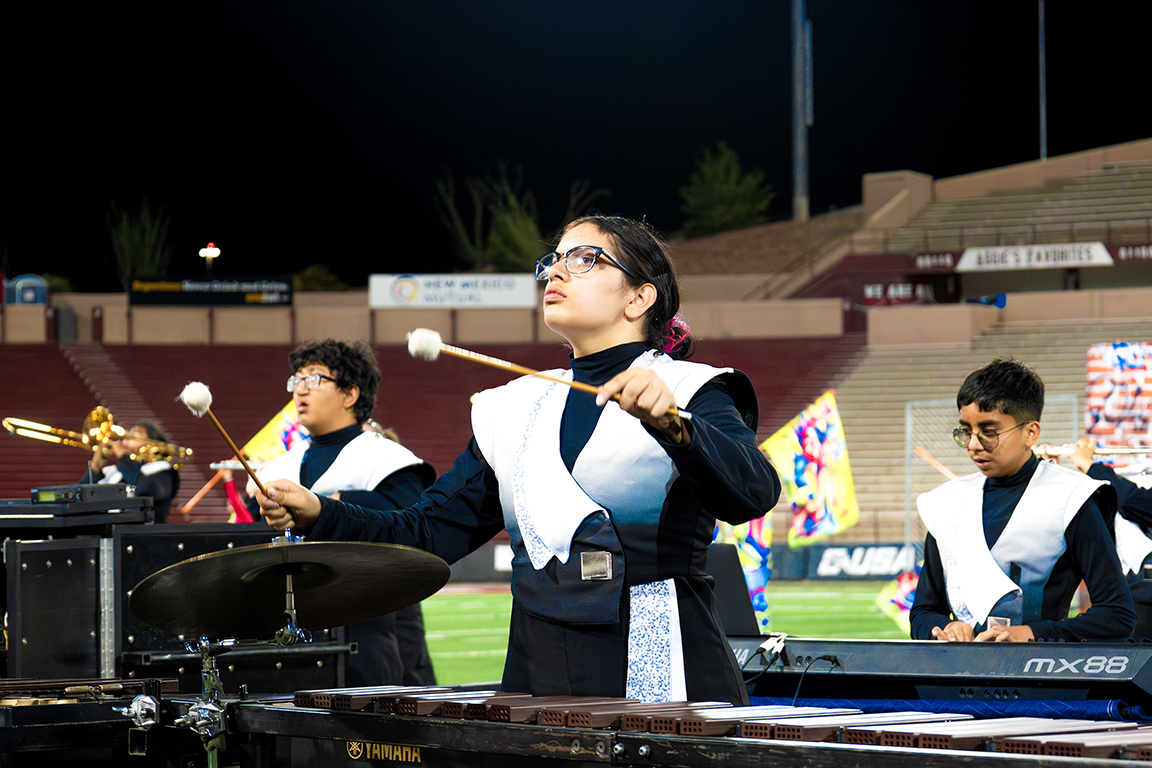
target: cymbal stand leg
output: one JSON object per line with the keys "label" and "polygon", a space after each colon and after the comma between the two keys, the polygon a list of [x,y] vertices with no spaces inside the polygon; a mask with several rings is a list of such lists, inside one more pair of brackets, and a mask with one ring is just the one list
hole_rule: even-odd
{"label": "cymbal stand leg", "polygon": [[188,642],[187,646],[191,652],[200,652],[202,662],[201,667],[202,695],[200,700],[194,703],[182,717],[177,719],[174,724],[178,726],[187,726],[201,736],[207,753],[209,768],[217,768],[220,751],[224,749],[225,733],[225,712],[222,704],[223,688],[215,655],[225,652],[234,641],[228,641],[224,644],[212,644],[205,636],[195,642]]}

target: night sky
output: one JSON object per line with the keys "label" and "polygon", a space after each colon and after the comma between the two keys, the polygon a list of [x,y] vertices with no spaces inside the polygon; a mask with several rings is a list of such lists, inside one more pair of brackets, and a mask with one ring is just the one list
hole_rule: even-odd
{"label": "night sky", "polygon": [[[770,217],[791,216],[790,4],[786,2],[647,0],[561,2],[557,0],[265,2],[210,0],[203,2],[20,7],[8,2],[0,12],[3,135],[0,159],[0,243],[11,273],[64,273],[81,290],[115,290],[104,216],[110,200],[134,208],[145,193],[171,216],[172,274],[204,275],[197,250],[211,240],[223,249],[215,275],[283,275],[320,261],[355,286],[373,272],[437,272],[457,266],[447,236],[435,213],[433,177],[450,171],[457,180],[517,167],[536,198],[545,237],[561,223],[570,184],[581,179],[612,194],[594,203],[599,210],[647,219],[669,234],[682,225],[679,194],[704,149],[726,141],[747,168],[761,168],[778,192]],[[859,204],[862,173],[908,168],[942,177],[1035,159],[1040,154],[1036,2],[922,2],[809,0],[814,40],[815,122],[810,134],[812,212]],[[1047,2],[1049,156],[1152,136],[1146,110],[1151,12],[1130,3]]]}

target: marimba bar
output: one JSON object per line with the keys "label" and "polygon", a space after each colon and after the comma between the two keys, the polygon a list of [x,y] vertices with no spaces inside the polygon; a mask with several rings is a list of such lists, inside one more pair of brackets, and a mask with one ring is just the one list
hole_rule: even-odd
{"label": "marimba bar", "polygon": [[966,720],[972,720],[971,716],[966,714],[919,712],[899,712],[807,717],[745,720],[742,724],[740,735],[747,738],[816,741],[840,741],[847,728],[872,725],[891,725],[905,723],[923,723]]}
{"label": "marimba bar", "polygon": [[843,708],[794,707],[778,705],[772,706],[736,707],[723,709],[698,711],[681,717],[659,716],[653,718],[651,732],[692,736],[726,736],[735,735],[740,725],[746,720],[754,718],[779,717],[802,717],[812,715],[860,714],[860,710]]}
{"label": "marimba bar", "polygon": [[1128,725],[1129,729],[1118,728],[1112,732],[1074,735],[1061,734],[1055,735],[1019,736],[1002,740],[998,746],[998,751],[1017,754],[1031,754],[1080,758],[1103,758],[1128,757],[1146,761],[1152,759],[1152,729],[1146,726],[1138,728],[1132,723],[1119,723],[1116,725]]}
{"label": "marimba bar", "polygon": [[460,711],[466,705],[472,703],[485,703],[498,695],[497,691],[493,690],[473,692],[463,698],[459,692],[427,693],[401,696],[397,698],[395,706],[395,714],[413,716],[431,716],[441,714],[445,704],[449,702],[460,705]]}
{"label": "marimba bar", "polygon": [[[647,704],[638,702],[634,704],[626,703],[614,703],[595,705],[573,705],[569,708],[561,709],[546,709],[541,712],[540,725],[560,725],[577,728],[605,728],[648,732],[651,716],[673,712],[688,713],[697,709],[731,707],[729,702],[668,702]],[[556,713],[565,712],[564,722],[557,722]]]}
{"label": "marimba bar", "polygon": [[1014,717],[973,720],[956,723],[890,725],[850,728],[846,732],[874,734],[875,744],[888,747],[932,749],[983,750],[990,741],[1033,734],[1082,733],[1104,730],[1114,730],[1120,727],[1133,727],[1117,721],[1104,721]]}

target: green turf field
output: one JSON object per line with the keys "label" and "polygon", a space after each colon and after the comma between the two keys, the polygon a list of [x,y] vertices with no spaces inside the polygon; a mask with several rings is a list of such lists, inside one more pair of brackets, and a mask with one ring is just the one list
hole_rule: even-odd
{"label": "green turf field", "polygon": [[[433,596],[423,603],[427,639],[440,685],[499,680],[502,674],[511,601],[509,593],[467,593],[453,592]],[[874,600],[887,581],[782,581],[769,584],[772,629],[801,637],[869,639],[898,639],[906,637],[893,621],[879,612]]]}

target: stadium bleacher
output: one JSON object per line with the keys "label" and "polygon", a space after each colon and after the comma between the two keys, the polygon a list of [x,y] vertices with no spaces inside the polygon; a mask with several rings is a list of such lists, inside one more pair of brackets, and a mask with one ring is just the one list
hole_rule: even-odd
{"label": "stadium bleacher", "polygon": [[[943,347],[939,345],[905,346],[868,350],[838,386],[837,401],[847,442],[861,523],[836,537],[841,544],[902,541],[905,534],[906,497],[905,454],[905,406],[911,401],[952,400],[967,374],[998,356],[1011,355],[1031,365],[1044,380],[1048,399],[1058,394],[1083,398],[1086,386],[1087,349],[1090,344],[1152,340],[1152,318],[1108,321],[1077,321],[997,325],[965,347]],[[911,518],[913,542],[923,539],[924,532],[913,507]],[[774,530],[787,525],[787,510],[777,507]],[[1066,433],[1053,426],[1040,440],[1046,442]],[[959,459],[960,472],[974,471],[966,461]],[[964,453],[955,448],[956,458]]]}
{"label": "stadium bleacher", "polygon": [[[4,375],[5,397],[1,416],[21,418],[69,431],[79,432],[88,413],[99,404],[55,344],[4,345]],[[80,480],[89,457],[86,450],[47,443],[2,432],[0,438],[0,499],[28,499],[31,488],[74,483]]]}
{"label": "stadium bleacher", "polygon": [[[92,406],[106,404],[121,425],[129,426],[138,418],[153,418],[166,429],[172,442],[193,449],[195,460],[181,471],[182,487],[170,519],[174,522],[220,521],[228,518],[223,492],[215,488],[186,516],[176,512],[214,473],[207,464],[229,458],[227,447],[208,419],[196,419],[176,397],[188,381],[201,380],[213,390],[213,412],[240,446],[244,444],[291,399],[281,383],[290,373],[286,347],[119,346],[89,345],[10,345],[23,370],[38,370],[40,376],[24,382],[10,404],[11,413],[76,431]],[[384,375],[374,419],[396,430],[404,443],[443,474],[465,447],[471,434],[469,397],[475,392],[507,382],[513,373],[446,356],[432,363],[413,359],[403,346],[376,347],[378,362]],[[754,381],[762,406],[758,439],[767,438],[849,371],[865,347],[862,334],[822,339],[706,340],[699,343],[694,360],[740,368]],[[2,477],[4,498],[26,497],[30,487],[75,482],[83,471],[84,453],[5,434],[0,439],[0,457],[10,469]],[[567,366],[567,352],[557,344],[475,346],[475,351],[538,369]]]}
{"label": "stadium bleacher", "polygon": [[950,199],[929,203],[907,225],[892,232],[885,245],[887,253],[956,249],[967,247],[1038,244],[1100,240],[1113,243],[1149,242],[1152,223],[1152,164],[1122,163],[1068,180],[1052,182],[1036,192],[992,194],[983,197]]}

